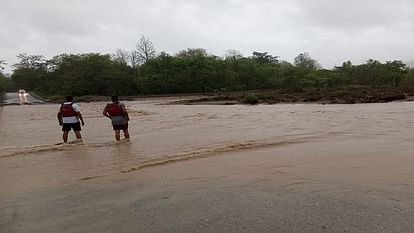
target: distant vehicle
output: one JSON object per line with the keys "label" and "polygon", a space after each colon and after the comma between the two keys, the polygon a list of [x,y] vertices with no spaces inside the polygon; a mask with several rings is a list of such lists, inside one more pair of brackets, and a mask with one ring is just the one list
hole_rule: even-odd
{"label": "distant vehicle", "polygon": [[22,96],[27,96],[28,95],[24,89],[20,89],[19,91],[19,95]]}

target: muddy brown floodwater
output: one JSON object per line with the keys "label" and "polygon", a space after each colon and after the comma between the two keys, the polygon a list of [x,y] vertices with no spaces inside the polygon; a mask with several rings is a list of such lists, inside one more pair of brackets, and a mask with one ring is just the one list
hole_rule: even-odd
{"label": "muddy brown floodwater", "polygon": [[[86,125],[82,128],[83,143],[61,145],[61,130],[56,120],[57,104],[9,106],[0,106],[0,232],[414,232],[414,102],[347,105],[292,104],[246,106],[242,105],[168,105],[172,97],[125,102],[130,114],[130,141],[115,142],[109,120],[101,115],[105,102],[79,103]],[[69,140],[75,140],[72,132]]]}

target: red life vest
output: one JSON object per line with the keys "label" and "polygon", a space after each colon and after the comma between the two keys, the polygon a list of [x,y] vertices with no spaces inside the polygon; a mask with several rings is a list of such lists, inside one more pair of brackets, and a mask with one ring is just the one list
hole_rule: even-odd
{"label": "red life vest", "polygon": [[120,105],[118,104],[120,103],[108,103],[107,106],[107,113],[111,116],[124,116],[123,111]]}
{"label": "red life vest", "polygon": [[62,104],[60,110],[60,114],[61,112],[62,117],[68,117],[77,116],[77,114],[74,110],[72,104],[73,106],[73,101],[72,103],[66,104]]}

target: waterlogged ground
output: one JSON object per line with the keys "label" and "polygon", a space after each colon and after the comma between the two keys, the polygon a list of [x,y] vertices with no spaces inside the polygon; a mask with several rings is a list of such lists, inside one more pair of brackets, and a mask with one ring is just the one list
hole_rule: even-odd
{"label": "waterlogged ground", "polygon": [[[131,118],[130,127],[131,140],[115,143],[109,120],[102,116],[103,102],[91,103],[79,103],[86,123],[82,130],[83,142],[61,145],[61,132],[56,119],[58,105],[0,106],[0,201],[5,207],[0,210],[0,225],[10,230],[16,229],[23,230],[25,225],[44,230],[40,225],[31,225],[36,219],[27,222],[28,215],[14,221],[12,209],[21,204],[17,197],[30,201],[33,192],[46,193],[66,188],[57,196],[67,198],[68,189],[88,184],[96,186],[100,182],[105,183],[106,193],[114,192],[123,195],[143,201],[131,211],[138,211],[140,217],[128,223],[126,232],[133,232],[139,222],[143,232],[167,232],[165,229],[207,232],[221,231],[225,228],[185,228],[193,225],[192,220],[199,222],[200,206],[222,206],[217,211],[211,210],[211,215],[218,217],[235,216],[232,210],[236,206],[244,211],[235,221],[244,222],[251,218],[249,210],[265,222],[275,220],[263,218],[284,212],[294,221],[293,216],[304,217],[303,223],[317,223],[312,230],[328,228],[328,223],[322,224],[324,218],[343,218],[342,226],[328,232],[342,232],[355,222],[352,232],[407,232],[414,229],[413,223],[414,191],[414,102],[347,105],[291,104],[250,106],[244,105],[219,105],[167,105],[175,99],[163,98],[125,102]],[[145,215],[142,211],[154,208],[160,211],[163,207],[159,201],[145,199],[149,193],[160,195],[162,200],[169,199],[170,193],[180,193],[183,189],[187,198],[175,200],[164,208],[179,208],[172,203],[182,203],[186,208],[186,220],[178,227],[169,214]],[[229,228],[226,232],[241,232],[262,229],[264,233],[277,229],[287,231],[295,229],[293,223],[279,228],[263,228],[251,226],[247,228]],[[277,196],[293,206],[273,206],[274,210],[267,208],[266,200],[278,200]],[[93,230],[117,229],[118,223],[113,223]],[[39,200],[53,209],[57,204],[50,203],[44,194]],[[139,189],[145,191],[129,190],[133,185],[146,184],[151,179],[150,184]],[[144,228],[153,221],[158,222],[157,228]],[[212,196],[215,201],[228,200],[220,205],[208,201]],[[240,192],[249,194],[251,199],[241,199]],[[312,219],[318,209],[324,213],[316,219]],[[351,216],[358,211],[368,211],[362,216]],[[65,221],[55,216],[57,222],[63,226]],[[193,200],[201,198],[200,203],[194,206]],[[300,227],[295,232],[310,232]],[[227,192],[218,191],[216,184]],[[93,199],[94,194],[82,197]],[[229,222],[221,220],[222,227]],[[41,208],[28,204],[31,209]],[[163,221],[171,228],[163,227]],[[115,183],[124,185],[114,188]],[[201,187],[206,191],[198,194]],[[364,220],[376,226],[367,225]],[[110,196],[111,203],[116,197]],[[236,203],[228,202],[229,197]],[[160,187],[170,187],[166,191]],[[123,213],[116,212],[121,218]],[[388,225],[391,220],[396,224]],[[301,210],[309,212],[309,216]]]}

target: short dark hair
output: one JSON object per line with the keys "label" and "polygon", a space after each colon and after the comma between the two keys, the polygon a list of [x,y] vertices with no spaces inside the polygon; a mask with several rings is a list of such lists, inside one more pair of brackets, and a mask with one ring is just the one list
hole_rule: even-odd
{"label": "short dark hair", "polygon": [[66,101],[68,102],[72,102],[73,100],[73,96],[66,96]]}
{"label": "short dark hair", "polygon": [[118,100],[118,96],[111,96],[111,100],[114,102],[117,102]]}

